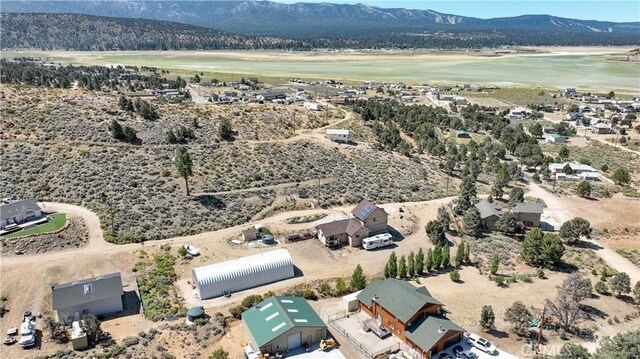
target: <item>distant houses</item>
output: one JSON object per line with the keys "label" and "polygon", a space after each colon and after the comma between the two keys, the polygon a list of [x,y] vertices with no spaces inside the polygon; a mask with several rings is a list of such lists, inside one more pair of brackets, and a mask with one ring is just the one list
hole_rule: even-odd
{"label": "distant houses", "polygon": [[[518,203],[510,210],[519,222],[526,228],[537,228],[540,226],[541,218],[543,211],[543,207],[541,203]],[[496,204],[483,200],[475,204],[475,206],[479,211],[481,219],[481,226],[484,231],[497,231],[497,223],[504,213],[494,205]]]}
{"label": "distant houses", "polygon": [[15,227],[22,223],[27,222],[41,218],[43,215],[41,208],[37,204],[35,199],[25,199],[23,200],[15,200],[17,201],[8,200],[4,203],[0,205],[0,229]]}
{"label": "distant houses", "polygon": [[[598,172],[593,167],[583,164],[573,162],[573,163],[566,162],[564,163],[551,163],[548,167],[552,175],[556,180],[561,181],[568,181],[591,180],[599,180],[600,176]],[[568,165],[571,169],[571,173],[565,173],[565,169]]]}
{"label": "distant houses", "polygon": [[349,137],[350,131],[347,129],[327,129],[325,133],[325,137],[330,140],[336,142],[348,143],[349,141]]}
{"label": "distant houses", "polygon": [[511,109],[509,113],[509,118],[514,119],[523,119],[529,112],[526,108],[522,107],[516,107],[512,109]]}
{"label": "distant houses", "polygon": [[555,144],[562,144],[566,143],[566,137],[558,134],[550,134],[545,140],[546,143]]}

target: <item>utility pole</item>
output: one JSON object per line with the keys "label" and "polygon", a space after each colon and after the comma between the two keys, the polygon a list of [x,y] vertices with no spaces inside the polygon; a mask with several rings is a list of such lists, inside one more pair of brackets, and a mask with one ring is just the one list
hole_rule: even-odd
{"label": "utility pole", "polygon": [[545,325],[548,323],[549,319],[546,315],[546,305],[543,310],[542,318],[541,318],[539,330],[537,338],[536,351],[537,351],[541,343],[543,330]]}

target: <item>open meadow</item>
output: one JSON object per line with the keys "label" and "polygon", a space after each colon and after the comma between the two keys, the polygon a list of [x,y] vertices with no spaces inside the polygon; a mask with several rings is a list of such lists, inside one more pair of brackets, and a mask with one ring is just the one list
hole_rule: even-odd
{"label": "open meadow", "polygon": [[55,62],[91,65],[126,65],[149,66],[172,70],[176,73],[202,72],[208,75],[214,75],[235,74],[257,75],[280,79],[298,77],[316,79],[334,79],[358,81],[399,81],[413,84],[432,83],[463,83],[505,86],[562,88],[567,87],[577,87],[583,89],[607,89],[637,91],[639,87],[640,64],[636,63],[610,60],[609,55],[617,53],[624,53],[630,49],[559,48],[543,50],[548,52],[497,55],[486,53],[405,51],[358,52],[289,52],[267,51],[126,51],[92,52],[39,51],[5,52],[5,57],[27,56],[48,59]]}

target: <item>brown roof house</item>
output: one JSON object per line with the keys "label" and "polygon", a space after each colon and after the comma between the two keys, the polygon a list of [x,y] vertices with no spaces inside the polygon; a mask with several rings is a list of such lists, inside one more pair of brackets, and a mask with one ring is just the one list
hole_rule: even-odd
{"label": "brown roof house", "polygon": [[352,211],[352,218],[322,224],[318,226],[318,237],[323,244],[330,247],[338,246],[347,243],[351,246],[358,247],[362,245],[362,240],[372,234],[387,231],[388,219],[388,215],[385,210],[379,207],[365,199],[363,199]]}
{"label": "brown roof house", "polygon": [[519,203],[512,209],[512,213],[514,214],[518,221],[522,223],[525,227],[530,228],[536,228],[540,227],[541,215],[543,212],[543,205],[540,203]]}
{"label": "brown roof house", "polygon": [[443,307],[443,304],[433,297],[425,287],[416,287],[405,281],[390,278],[383,280],[378,279],[373,281],[357,295],[361,311],[372,317],[364,324],[369,328],[383,327],[427,359],[435,356],[435,354],[462,341],[464,334],[464,329],[445,317],[446,311]]}

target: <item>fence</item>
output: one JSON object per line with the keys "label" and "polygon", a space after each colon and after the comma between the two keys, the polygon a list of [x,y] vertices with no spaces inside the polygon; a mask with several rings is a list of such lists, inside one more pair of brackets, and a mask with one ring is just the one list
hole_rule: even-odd
{"label": "fence", "polygon": [[366,357],[371,359],[376,357],[382,354],[390,352],[394,352],[400,349],[400,343],[395,344],[390,346],[386,348],[373,353],[368,350],[357,339],[351,335],[344,329],[337,324],[338,320],[345,318],[353,314],[360,312],[359,308],[357,312],[341,312],[330,315],[327,317],[327,321],[332,328],[336,330],[352,344],[362,352]]}

